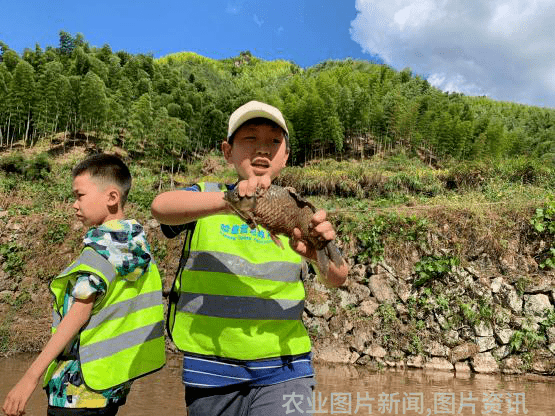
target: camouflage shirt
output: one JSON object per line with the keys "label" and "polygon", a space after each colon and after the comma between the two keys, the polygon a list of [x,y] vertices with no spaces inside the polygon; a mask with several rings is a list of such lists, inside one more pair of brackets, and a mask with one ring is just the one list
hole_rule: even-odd
{"label": "camouflage shirt", "polygon": [[[141,225],[134,220],[113,220],[99,226],[89,229],[84,239],[84,246],[93,248],[115,266],[119,274],[129,281],[134,281],[141,277],[151,258],[150,249]],[[78,357],[78,338],[67,345],[59,361],[55,372],[45,388],[48,398],[49,405],[58,407],[75,408],[101,408],[113,404],[124,404],[132,382],[127,382],[123,384],[101,392],[95,392],[88,388],[84,382]],[[95,275],[89,274],[80,274],[71,278],[66,290],[62,312],[62,317],[68,312],[75,299],[86,299],[93,295],[96,296],[95,303],[101,300],[107,289],[105,283]]]}

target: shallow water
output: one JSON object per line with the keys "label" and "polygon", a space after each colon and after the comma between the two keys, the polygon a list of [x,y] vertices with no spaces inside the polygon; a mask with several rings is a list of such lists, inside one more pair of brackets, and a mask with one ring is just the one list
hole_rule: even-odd
{"label": "shallow water", "polygon": [[[309,398],[288,397],[282,402],[284,414],[301,400],[310,400],[315,414],[431,415],[471,415],[475,414],[506,415],[527,414],[533,416],[555,416],[555,378],[535,381],[526,380],[522,377],[485,375],[456,375],[446,372],[426,372],[418,370],[390,370],[375,372],[351,366],[336,366],[316,364],[317,384],[314,396]],[[135,382],[126,405],[121,408],[117,416],[185,415],[184,390],[180,380],[181,360],[180,355],[170,355],[166,366],[160,371]],[[8,358],[0,358],[0,401],[4,400],[6,394],[23,374],[36,355],[22,354]],[[27,416],[42,416],[46,414],[46,399],[42,390],[37,388],[27,405]]]}

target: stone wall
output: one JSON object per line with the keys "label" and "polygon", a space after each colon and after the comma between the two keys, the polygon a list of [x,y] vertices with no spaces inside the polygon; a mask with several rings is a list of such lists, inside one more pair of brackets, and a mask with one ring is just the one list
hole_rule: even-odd
{"label": "stone wall", "polygon": [[[350,256],[351,272],[346,286],[336,289],[327,289],[312,277],[306,284],[307,300],[304,316],[305,322],[313,339],[316,360],[376,367],[406,367],[463,372],[516,374],[531,373],[552,375],[555,369],[555,272],[540,270],[532,254],[537,250],[537,244],[524,250],[517,241],[494,258],[492,253],[484,252],[480,255],[471,257],[467,253],[458,266],[445,273],[439,274],[419,286],[415,284],[417,276],[412,267],[423,255],[415,249],[407,246],[404,255],[380,262],[376,265],[358,264]],[[450,253],[449,240],[439,239],[444,242],[428,253]]]}

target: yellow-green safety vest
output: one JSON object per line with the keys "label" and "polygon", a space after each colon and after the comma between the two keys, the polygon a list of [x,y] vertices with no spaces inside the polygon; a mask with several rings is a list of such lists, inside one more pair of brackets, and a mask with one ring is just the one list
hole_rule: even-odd
{"label": "yellow-green safety vest", "polygon": [[[78,355],[85,384],[92,390],[101,391],[153,372],[163,367],[165,363],[164,310],[162,298],[162,283],[156,264],[151,260],[145,273],[135,281],[128,281],[117,272],[113,264],[91,248],[85,248],[76,260],[51,282],[50,288],[54,296],[54,303],[52,333],[56,333],[56,328],[60,321],[66,288],[70,278],[76,274],[89,273],[98,276],[105,282],[107,290],[101,301],[94,305],[90,320],[80,331]],[[47,369],[44,379],[45,387],[58,365],[55,359]]]}
{"label": "yellow-green safety vest", "polygon": [[[280,237],[284,249],[277,246],[271,239],[268,232],[261,228],[251,230],[243,220],[235,215],[214,215],[197,220],[193,231],[186,235],[179,269],[170,294],[167,328],[176,346],[182,351],[193,354],[236,360],[255,360],[308,353],[311,348],[310,338],[302,321],[305,293],[301,278],[302,258],[290,248],[287,237]],[[199,183],[200,189],[205,192],[225,192],[225,185],[210,183]]]}

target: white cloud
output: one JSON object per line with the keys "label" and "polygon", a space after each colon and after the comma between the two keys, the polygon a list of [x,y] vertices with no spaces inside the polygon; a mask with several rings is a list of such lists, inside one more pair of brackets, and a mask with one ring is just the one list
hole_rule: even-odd
{"label": "white cloud", "polygon": [[253,17],[254,22],[259,26],[257,27],[261,27],[264,23],[264,20],[258,18],[258,17],[255,13]]}
{"label": "white cloud", "polygon": [[350,33],[353,40],[360,44],[364,52],[381,56],[385,62],[398,69],[409,67],[417,74],[430,74],[429,79],[432,84],[444,90],[462,92],[469,95],[487,95],[493,98],[555,108],[555,78],[553,70],[555,66],[555,33],[553,29],[555,18],[555,3],[551,0],[411,0],[355,0],[358,15],[351,23]]}

